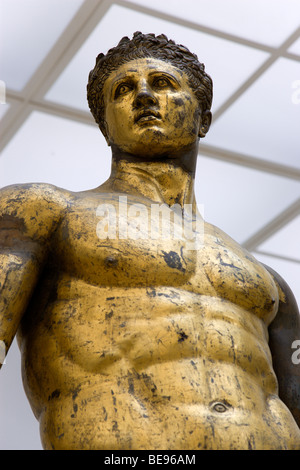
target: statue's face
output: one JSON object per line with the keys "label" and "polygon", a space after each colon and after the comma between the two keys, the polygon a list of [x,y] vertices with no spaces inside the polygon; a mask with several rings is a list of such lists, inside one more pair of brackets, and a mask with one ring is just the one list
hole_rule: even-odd
{"label": "statue's face", "polygon": [[126,152],[135,155],[147,156],[154,155],[162,155],[185,148],[197,142],[201,123],[201,116],[198,102],[194,93],[188,83],[188,77],[184,72],[168,63],[157,59],[149,58],[133,60],[119,67],[116,72],[110,75],[104,84],[104,95],[106,110],[106,120],[109,144],[114,145]]}

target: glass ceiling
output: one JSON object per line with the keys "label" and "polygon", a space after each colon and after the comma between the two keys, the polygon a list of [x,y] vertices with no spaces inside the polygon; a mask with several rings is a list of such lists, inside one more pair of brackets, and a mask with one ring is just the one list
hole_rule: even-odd
{"label": "glass ceiling", "polygon": [[54,45],[57,39],[62,33],[84,0],[54,0],[48,1],[42,0],[1,0],[0,4],[1,48],[1,79],[4,80],[8,88],[20,91],[25,85]]}
{"label": "glass ceiling", "polygon": [[[9,184],[39,181],[47,182],[76,191],[99,186],[110,174],[110,151],[88,111],[86,100],[86,81],[97,55],[116,44],[123,35],[132,36],[134,31],[164,33],[195,51],[214,81],[213,126],[201,144],[196,181],[196,196],[199,204],[204,204],[205,219],[218,226],[248,249],[259,259],[279,272],[291,286],[300,305],[300,39],[300,0],[184,0],[135,0],[0,0],[0,79],[6,83],[6,104],[0,104],[1,131],[0,188]],[[0,390],[0,449],[40,449],[37,425],[24,395],[19,375],[19,352],[14,344],[1,375]]]}
{"label": "glass ceiling", "polygon": [[[163,31],[167,36],[172,38],[185,39],[185,45],[198,54],[199,59],[205,63],[207,72],[214,77],[214,108],[223,104],[244,81],[253,72],[265,61],[269,54],[261,51],[256,51],[249,47],[240,45],[220,38],[197,31],[157,18],[152,18],[143,13],[133,11],[121,6],[113,5],[103,19],[95,29],[46,95],[46,99],[63,103],[69,106],[75,106],[87,111],[86,92],[87,73],[94,65],[94,59],[98,53],[107,50],[115,44],[111,39],[110,30],[112,25],[117,21],[118,37],[122,37],[135,31],[137,24],[143,32],[152,31],[158,35]],[[237,70],[234,74],[227,65],[228,57],[234,62],[244,61],[245,65]]]}
{"label": "glass ceiling", "polygon": [[[243,0],[241,3],[236,0],[196,0],[185,0],[183,5],[182,0],[171,0],[167,1],[155,0],[136,0],[134,3],[141,6],[161,12],[167,15],[187,20],[195,25],[199,25],[216,30],[215,33],[225,33],[263,44],[277,47],[295,30],[299,27],[299,2],[292,0]],[[132,4],[131,0],[127,2]]]}
{"label": "glass ceiling", "polygon": [[[236,102],[230,106],[214,125],[212,131],[208,137],[206,142],[237,152],[244,152],[247,148],[247,154],[273,162],[294,167],[300,169],[299,137],[300,133],[300,107],[293,102],[293,95],[297,96],[293,87],[300,70],[299,62],[284,58],[279,58],[246,92],[242,94]],[[245,121],[243,126],[239,125],[241,120]]]}

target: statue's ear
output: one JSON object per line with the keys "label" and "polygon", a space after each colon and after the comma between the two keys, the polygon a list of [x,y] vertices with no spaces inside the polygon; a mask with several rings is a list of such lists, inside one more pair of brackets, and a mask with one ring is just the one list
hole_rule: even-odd
{"label": "statue's ear", "polygon": [[212,113],[209,111],[204,111],[206,112],[202,114],[200,122],[199,132],[199,136],[200,138],[204,138],[208,131],[210,127],[212,119]]}

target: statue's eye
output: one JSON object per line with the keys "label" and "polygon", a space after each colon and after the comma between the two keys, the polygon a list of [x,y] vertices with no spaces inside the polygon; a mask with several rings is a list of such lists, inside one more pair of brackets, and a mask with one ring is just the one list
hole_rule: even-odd
{"label": "statue's eye", "polygon": [[120,84],[117,88],[115,93],[115,97],[117,97],[125,94],[131,90],[131,89],[130,85],[124,84]]}
{"label": "statue's eye", "polygon": [[166,78],[157,78],[154,82],[154,86],[158,87],[159,88],[163,88],[169,86],[170,84],[169,80]]}

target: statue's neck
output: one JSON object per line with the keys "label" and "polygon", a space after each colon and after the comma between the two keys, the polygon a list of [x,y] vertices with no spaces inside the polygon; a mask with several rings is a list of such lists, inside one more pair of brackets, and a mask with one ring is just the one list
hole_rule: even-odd
{"label": "statue's neck", "polygon": [[167,160],[163,161],[129,161],[124,159],[113,160],[112,167],[112,172],[109,180],[115,190],[119,190],[146,197],[156,202],[165,203],[171,206],[179,203],[182,207],[186,204],[194,204],[194,174],[185,170],[180,166],[174,165],[174,163]]}

